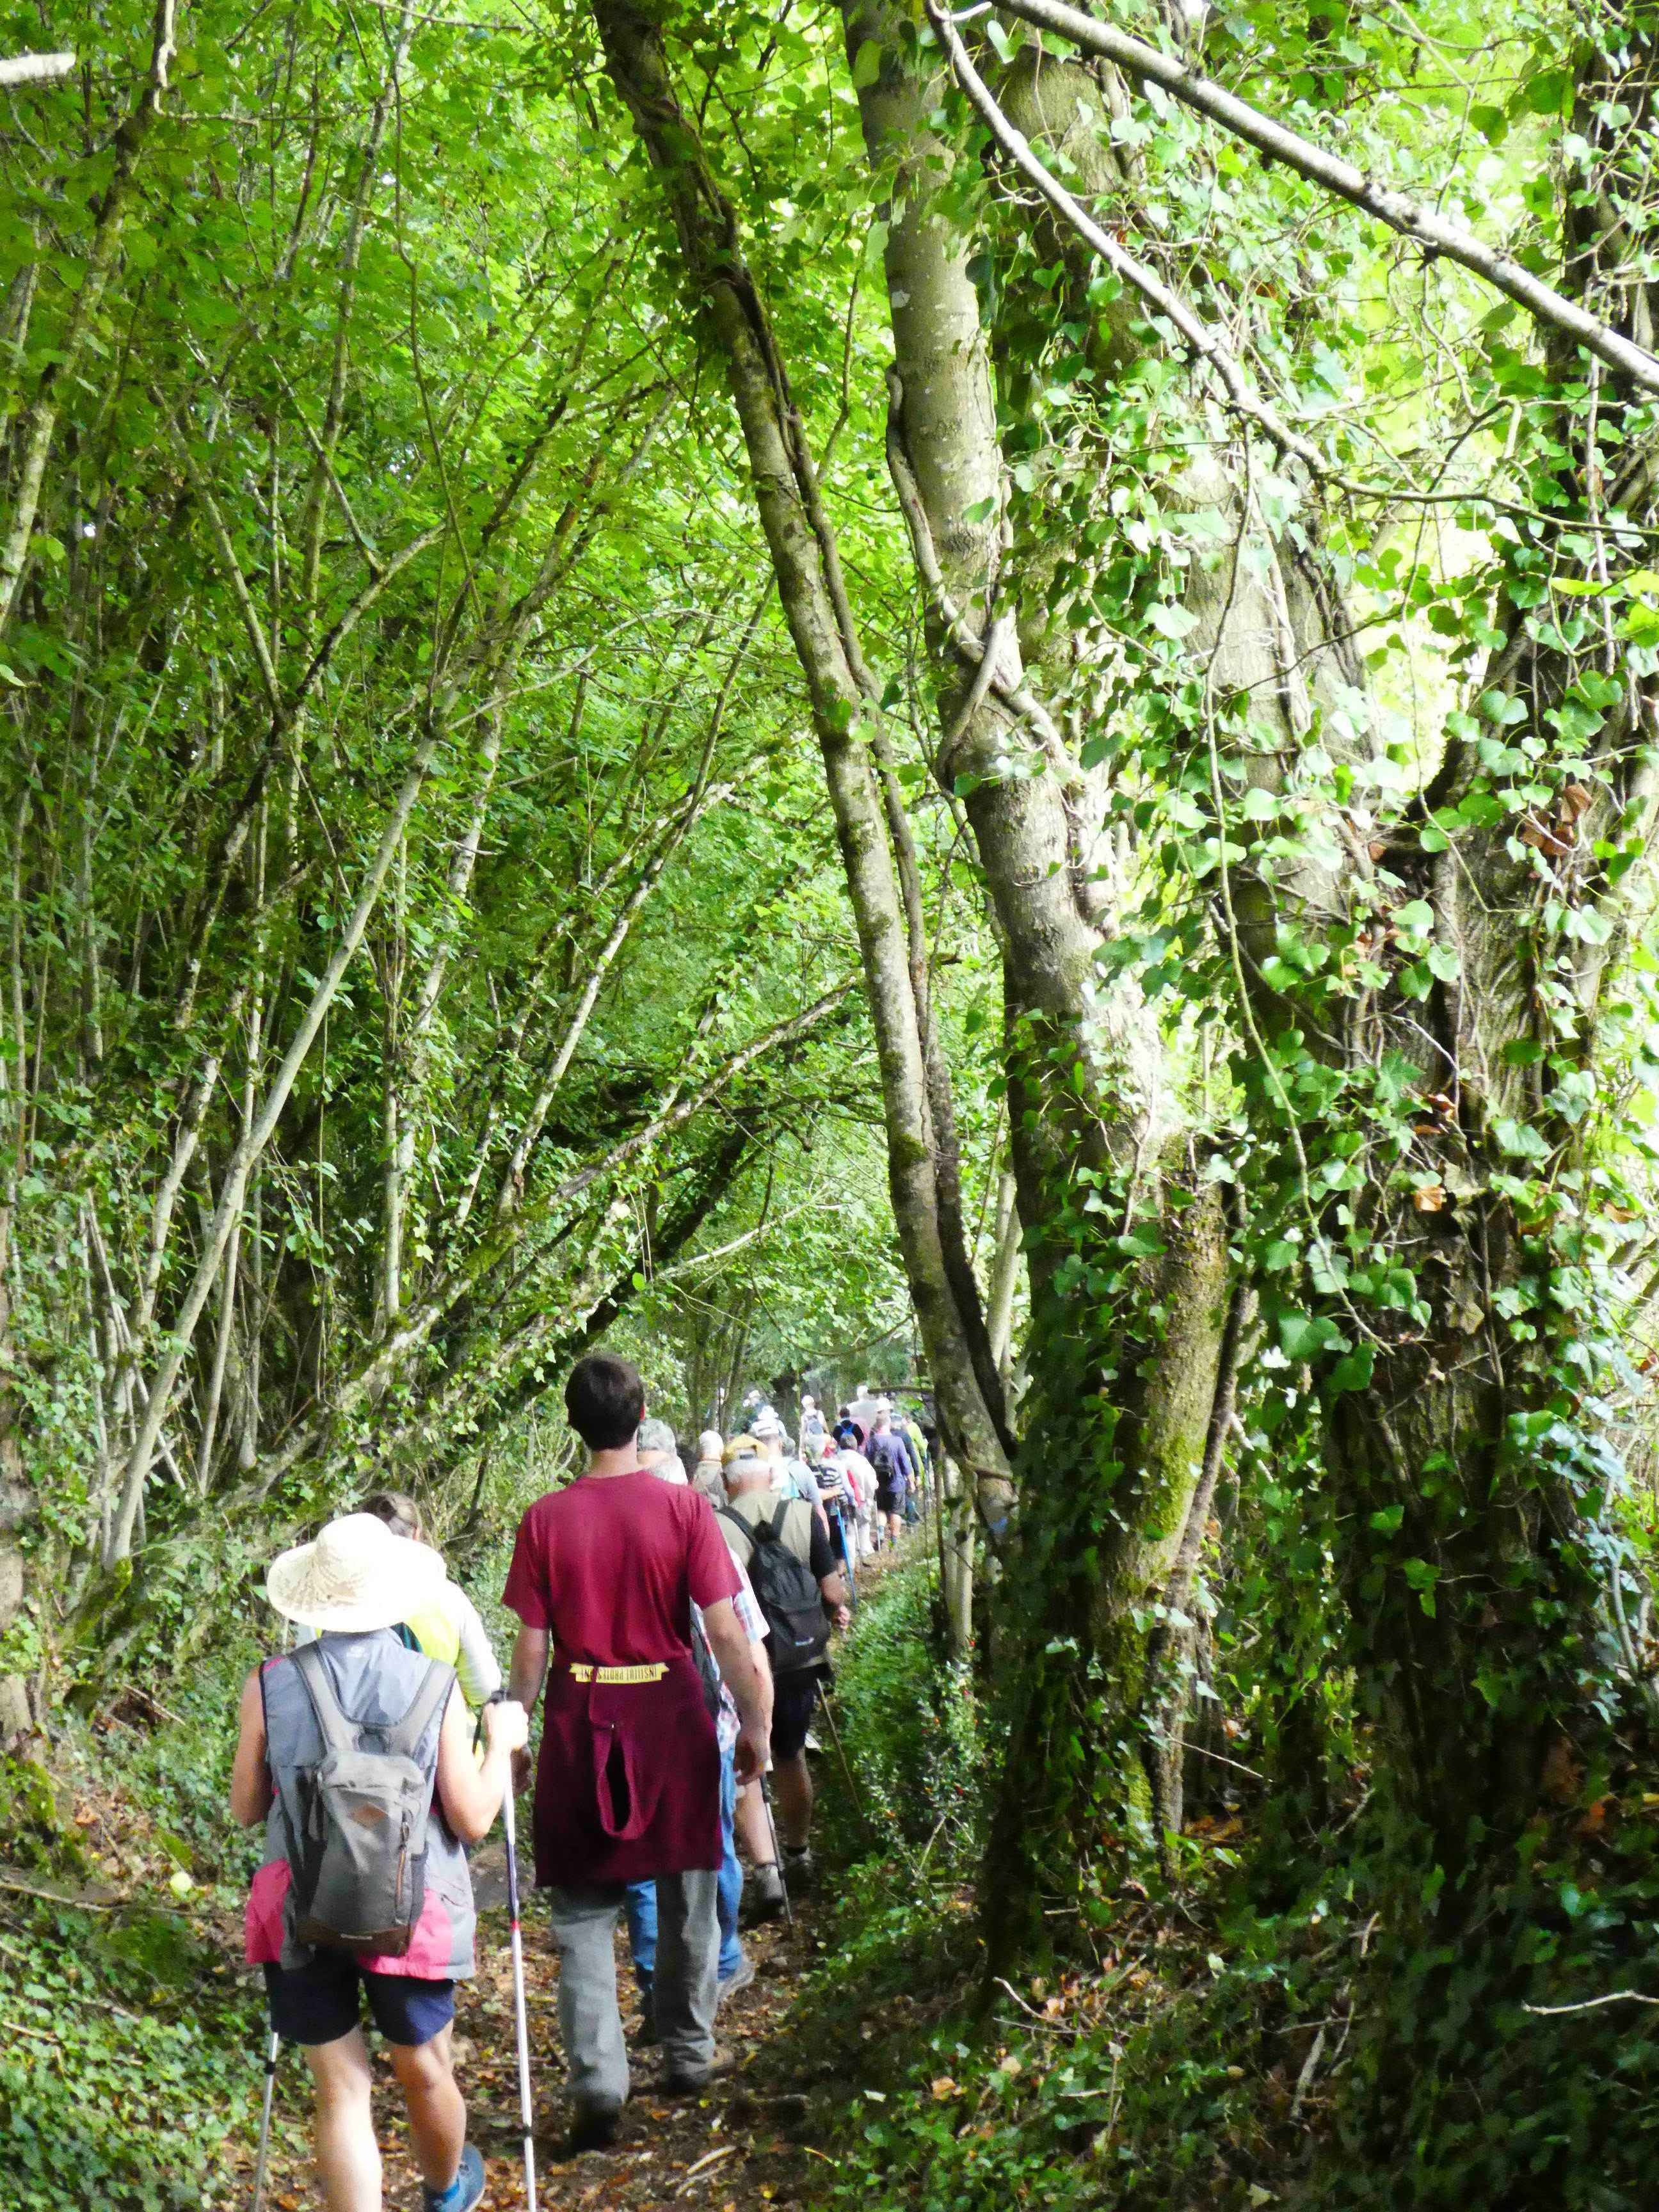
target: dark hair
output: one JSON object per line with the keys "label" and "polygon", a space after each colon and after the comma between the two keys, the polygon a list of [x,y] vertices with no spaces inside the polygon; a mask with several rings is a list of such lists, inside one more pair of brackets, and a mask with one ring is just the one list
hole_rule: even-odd
{"label": "dark hair", "polygon": [[610,1353],[598,1352],[584,1358],[574,1367],[565,1386],[564,1402],[572,1426],[591,1450],[614,1449],[631,1443],[644,1415],[645,1391],[638,1371],[632,1363]]}
{"label": "dark hair", "polygon": [[356,1509],[357,1512],[373,1516],[384,1522],[400,1536],[413,1536],[422,1525],[422,1517],[416,1502],[406,1494],[387,1491],[374,1493],[363,1500]]}

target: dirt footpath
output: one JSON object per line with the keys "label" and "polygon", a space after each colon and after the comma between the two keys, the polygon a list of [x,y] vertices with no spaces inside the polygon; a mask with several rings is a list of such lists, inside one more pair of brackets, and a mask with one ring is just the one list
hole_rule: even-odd
{"label": "dirt footpath", "polygon": [[[618,1934],[617,1974],[633,2066],[633,2092],[616,2148],[562,2160],[568,2113],[556,2031],[557,1967],[541,1901],[532,1893],[524,1905],[526,1994],[536,2119],[538,2203],[554,2212],[619,2212],[622,2207],[685,2206],[691,2212],[756,2212],[803,2201],[811,2188],[815,2151],[803,2142],[808,2100],[790,2080],[781,2028],[813,1951],[811,1901],[805,1902],[793,1934],[776,1923],[744,1935],[757,1970],[756,1982],[721,2006],[718,2037],[737,2062],[732,2072],[698,2098],[663,2099],[657,2050],[631,2044],[638,2015],[624,1929]],[[498,1840],[474,1856],[474,1883],[480,1910],[478,1975],[457,1987],[456,2069],[468,2101],[470,2131],[486,2159],[490,2212],[526,2203],[519,2135],[514,2012],[502,1849]],[[308,2080],[298,2053],[285,2048],[279,2080],[277,2114],[286,2124],[273,2148],[268,2202],[283,2212],[320,2212],[321,2201],[310,2170]],[[387,2212],[420,2212],[421,2182],[408,2153],[400,2100],[381,2043],[371,2034]]]}

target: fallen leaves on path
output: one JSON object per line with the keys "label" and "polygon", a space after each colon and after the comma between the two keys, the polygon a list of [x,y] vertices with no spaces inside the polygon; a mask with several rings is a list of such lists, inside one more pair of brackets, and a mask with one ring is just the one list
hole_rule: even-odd
{"label": "fallen leaves on path", "polygon": [[[660,2094],[659,2054],[631,2042],[638,2015],[624,1931],[618,1927],[617,1983],[630,2041],[633,2093],[615,2148],[562,2159],[568,2117],[556,2030],[557,1963],[539,1899],[525,1900],[525,1944],[538,2202],[549,2212],[645,2212],[646,2207],[686,2207],[689,2212],[764,2212],[802,2201],[811,2159],[828,2167],[834,2160],[796,2139],[807,2117],[807,2100],[755,2064],[775,2043],[812,1953],[810,1905],[792,1932],[775,1923],[744,1934],[757,1969],[756,1982],[721,2007],[718,2034],[737,2064],[702,2097],[670,2100]],[[485,2158],[490,2212],[526,2205],[520,2148],[512,1982],[505,1911],[485,1906],[480,1912],[477,1976],[457,1988],[457,2073],[469,2106],[469,2132]],[[282,2212],[321,2212],[309,2154],[309,2081],[297,2052],[283,2051],[267,2199]],[[399,2097],[382,2044],[373,2036],[377,2126],[384,2157],[384,2200],[389,2212],[417,2212],[422,2196]],[[499,1845],[474,1857],[475,1882],[484,1900],[500,1893]],[[249,2114],[248,2171],[258,2117]]]}

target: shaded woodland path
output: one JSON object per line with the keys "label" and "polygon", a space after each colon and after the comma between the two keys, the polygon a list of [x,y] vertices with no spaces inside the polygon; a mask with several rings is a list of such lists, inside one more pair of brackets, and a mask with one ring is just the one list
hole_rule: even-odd
{"label": "shaded woodland path", "polygon": [[[562,2160],[569,2116],[556,2025],[558,1968],[544,1899],[532,1889],[522,1901],[526,1988],[537,2133],[538,2203],[555,2212],[599,2212],[675,2204],[740,2212],[813,2201],[834,2171],[832,2133],[857,2091],[858,2053],[838,2063],[832,2047],[844,2035],[860,2045],[874,2029],[860,2022],[825,2039],[795,2008],[800,1984],[833,1944],[833,1869],[822,1868],[812,1894],[795,1899],[793,1929],[778,1921],[743,1933],[757,1974],[754,1984],[721,2005],[717,2038],[735,2061],[732,2072],[701,2098],[667,2099],[659,2094],[660,2054],[632,2042],[640,2016],[624,1924],[619,1920],[615,1950],[634,2086],[617,2148]],[[504,1850],[498,1829],[471,1858],[479,1923],[477,1976],[457,1986],[456,2070],[469,2105],[469,2133],[486,2158],[489,2209],[524,2206]],[[285,2047],[279,2076],[266,2202],[282,2212],[313,2212],[322,2204],[311,2163],[309,2078],[298,2052]],[[422,2199],[400,2100],[382,2041],[369,2036],[386,2212],[415,2212]],[[868,1599],[889,1571],[927,1553],[933,1525],[927,1518],[898,1548],[860,1565],[860,1599]],[[847,1790],[826,1743],[813,1767],[819,1795]],[[258,2104],[249,2112],[240,2149],[251,2194]]]}
{"label": "shaded woodland path", "polygon": [[[789,2016],[799,1978],[818,1955],[818,1911],[808,1900],[793,1932],[776,1923],[745,1934],[757,1979],[720,2008],[720,2039],[738,2062],[732,2074],[702,2099],[666,2100],[655,2093],[661,2070],[658,2051],[629,2044],[635,2087],[617,2148],[557,2163],[568,2119],[556,2031],[557,1970],[543,1900],[532,1893],[525,1908],[527,1999],[536,2100],[538,2202],[556,2212],[668,2205],[748,2209],[803,2201],[809,2192],[813,2154],[799,2138],[808,2117],[807,2093],[791,2074]],[[479,1973],[458,1989],[457,2070],[469,2102],[470,2131],[487,2160],[489,2208],[523,2206],[525,2197],[519,2150],[513,2008],[502,1846],[492,1841],[473,1860],[480,1914]],[[275,2130],[270,2202],[282,2212],[310,2212],[320,2203],[310,2163],[308,2078],[297,2052],[284,2051],[276,2108],[287,2131]],[[371,2038],[387,2209],[419,2207],[420,2185],[384,2045]],[[618,1984],[630,2038],[638,2017],[624,1930],[618,1929]],[[251,2186],[252,2142],[246,2149]]]}

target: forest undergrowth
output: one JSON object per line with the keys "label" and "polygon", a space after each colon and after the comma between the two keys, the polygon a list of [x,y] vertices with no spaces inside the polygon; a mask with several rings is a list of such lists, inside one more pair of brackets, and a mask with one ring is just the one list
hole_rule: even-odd
{"label": "forest undergrowth", "polygon": [[[1261,2203],[1280,2193],[1322,2123],[1324,2069],[1340,2057],[1340,2033],[1329,2027],[1346,1932],[1334,1915],[1248,1925],[1224,1911],[1240,1823],[1208,1821],[1190,1842],[1179,1907],[1131,1876],[1091,1902],[1088,1924],[1058,1930],[1052,1959],[1012,1982],[985,1984],[975,1882],[988,1766],[974,1671],[942,1656],[930,1564],[919,1556],[873,1583],[839,1658],[834,1713],[850,1778],[827,1748],[819,1764],[823,1878],[801,1980],[755,2055],[744,2095],[757,2095],[753,2203],[902,2205]],[[223,1806],[236,1687],[257,1647],[251,1621],[241,1620],[216,1647],[150,1692],[127,1688],[3,1767],[0,1799],[0,2135],[9,2148],[0,2191],[3,2212],[52,2212],[84,2203],[151,2212],[242,2204],[248,2195],[259,2089],[264,2007],[240,1960],[240,1914],[253,1849]],[[277,2157],[283,2170],[304,2165],[303,2128],[278,2105]],[[538,2111],[556,2111],[557,2083],[541,2063]],[[729,2174],[711,2203],[750,2203]]]}
{"label": "forest undergrowth", "polygon": [[[997,1778],[976,1662],[948,1658],[932,1563],[921,1546],[871,1584],[838,1656],[832,1718],[818,1765],[823,1883],[796,1937],[767,1948],[759,2002],[742,2024],[744,2071],[713,2117],[663,2112],[643,2086],[624,2153],[547,2174],[548,2203],[645,2205],[679,2199],[704,2142],[738,2146],[695,2193],[715,2207],[780,2204],[989,2212],[993,2207],[1237,2208],[1326,2202],[1357,2118],[1378,2093],[1356,1996],[1368,1951],[1386,1936],[1359,1846],[1367,1805],[1364,1760],[1340,1777],[1323,1830],[1292,1837],[1242,1781],[1195,1816],[1164,1867],[1144,1832],[1108,1835],[1076,1898],[1050,1914],[1048,1946],[1005,1977],[988,1973],[979,1912],[985,1806]],[[257,2121],[264,2007],[240,1960],[240,1912],[253,1850],[223,1808],[237,1682],[257,1647],[251,1617],[178,1674],[119,1692],[0,1771],[0,2203],[3,2212],[52,2212],[82,2203],[156,2212],[246,2202]],[[1560,2106],[1534,2114],[1531,2142],[1504,2112],[1502,2069],[1485,2080],[1504,2135],[1481,2154],[1519,2172],[1571,2149],[1582,2182],[1563,2201],[1601,2207],[1632,2203],[1614,2164],[1573,2142],[1573,2114],[1597,2109],[1573,2067],[1564,2066]],[[1534,1899],[1540,1961],[1590,1971],[1621,1910],[1614,1889],[1548,1911],[1547,1850],[1541,1837]],[[298,2072],[279,2100],[274,2166],[281,2203],[310,2203]],[[465,2069],[486,2147],[509,2035],[504,2007],[480,2000],[503,2046],[486,2050],[475,2026]],[[1448,2202],[1457,2118],[1441,2113],[1442,2172],[1376,2176],[1375,2202]],[[559,2087],[550,2050],[537,2053],[538,2127],[555,2142]],[[1626,2022],[1611,2045],[1638,2097],[1649,2060]],[[1604,1829],[1643,1814],[1610,1795],[1596,1816]],[[470,1577],[485,1605],[500,1563],[492,1550]],[[533,1970],[552,1984],[532,1908]],[[1581,1778],[1562,1778],[1562,1808],[1577,1806]],[[1449,2009],[1424,2033],[1443,2041],[1459,2000]],[[1435,1962],[1423,1961],[1418,1988],[1429,2001]]]}

